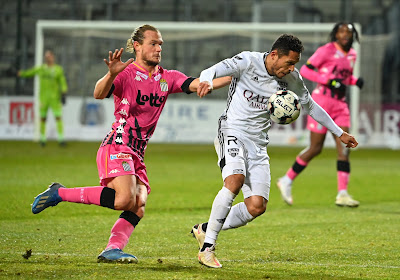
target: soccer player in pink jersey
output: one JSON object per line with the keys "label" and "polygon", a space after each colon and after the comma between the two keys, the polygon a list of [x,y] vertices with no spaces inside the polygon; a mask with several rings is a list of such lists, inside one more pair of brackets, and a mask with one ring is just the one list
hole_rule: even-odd
{"label": "soccer player in pink jersey", "polygon": [[[318,84],[312,93],[312,97],[331,117],[339,127],[348,133],[350,126],[350,117],[349,108],[345,98],[347,85],[356,85],[361,89],[363,85],[363,79],[354,77],[353,70],[357,53],[352,47],[354,39],[359,40],[357,31],[352,23],[338,22],[334,27],[330,34],[330,42],[317,49],[307,62],[300,70],[302,76]],[[303,171],[310,161],[322,151],[327,131],[327,129],[308,116],[307,119],[307,129],[310,130],[310,145],[299,154],[291,168],[286,172],[285,176],[278,179],[277,185],[280,190],[282,198],[287,204],[292,205],[293,201],[291,190],[293,180]],[[343,145],[338,137],[333,135],[336,144],[337,152],[337,174],[338,192],[335,204],[339,206],[356,207],[360,204],[350,196],[347,191],[350,174],[349,149]]]}
{"label": "soccer player in pink jersey", "polygon": [[[59,202],[64,201],[87,204],[93,204],[117,210],[122,212],[111,230],[111,235],[105,250],[98,257],[98,262],[138,263],[137,257],[122,251],[127,244],[132,233],[144,215],[145,206],[150,189],[144,158],[145,151],[149,140],[153,134],[163,108],[169,94],[180,92],[196,92],[200,80],[187,76],[179,71],[163,69],[160,65],[163,40],[160,31],[151,25],[144,25],[135,29],[127,43],[127,50],[136,54],[135,60],[131,58],[125,62],[121,62],[122,48],[109,53],[109,58],[104,60],[108,67],[108,73],[97,82],[94,91],[94,97],[99,100],[114,95],[115,112],[115,120],[110,131],[104,139],[97,153],[97,163],[101,186],[71,188],[67,188],[58,183],[54,183],[45,191],[37,196],[32,205],[32,211],[35,215],[50,206],[56,206]],[[213,88],[220,88],[230,83],[231,77],[224,77],[213,81]]]}

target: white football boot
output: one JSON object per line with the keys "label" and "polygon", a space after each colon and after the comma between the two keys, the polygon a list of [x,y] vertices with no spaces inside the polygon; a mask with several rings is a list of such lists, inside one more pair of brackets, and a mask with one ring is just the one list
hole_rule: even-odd
{"label": "white football boot", "polygon": [[358,207],[360,203],[352,198],[347,192],[341,192],[337,195],[335,203],[337,206],[344,207]]}
{"label": "white football boot", "polygon": [[277,186],[280,191],[282,199],[289,205],[291,205],[293,204],[293,200],[291,192],[292,188],[292,183],[288,180],[284,177],[279,178],[277,182]]}
{"label": "white football boot", "polygon": [[215,256],[215,245],[206,248],[203,252],[199,251],[198,256],[199,263],[211,268],[221,268],[222,266],[219,262],[217,258]]}

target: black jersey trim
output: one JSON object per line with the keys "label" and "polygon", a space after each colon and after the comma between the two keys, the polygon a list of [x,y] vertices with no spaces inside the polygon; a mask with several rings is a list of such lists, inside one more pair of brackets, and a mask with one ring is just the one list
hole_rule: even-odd
{"label": "black jersey trim", "polygon": [[316,67],[309,63],[308,64],[307,62],[306,67],[312,70],[316,69]]}
{"label": "black jersey trim", "polygon": [[181,87],[182,91],[188,94],[191,94],[192,92],[192,90],[191,92],[189,88],[190,84],[197,78],[190,77],[189,78],[185,80],[185,81],[182,85]]}
{"label": "black jersey trim", "polygon": [[116,85],[112,84],[111,88],[108,93],[106,97],[106,98],[110,98],[110,97],[112,94],[115,88],[115,86]]}

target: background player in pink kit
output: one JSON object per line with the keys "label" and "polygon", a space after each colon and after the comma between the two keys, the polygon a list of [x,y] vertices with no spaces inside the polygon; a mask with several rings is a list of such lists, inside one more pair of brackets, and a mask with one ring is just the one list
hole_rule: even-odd
{"label": "background player in pink kit", "polygon": [[[144,158],[145,151],[149,140],[153,134],[166,100],[169,94],[179,92],[195,92],[199,83],[198,79],[188,77],[177,70],[167,70],[159,66],[163,41],[159,30],[149,25],[144,25],[135,29],[127,43],[127,51],[136,53],[136,60],[130,59],[125,62],[121,62],[122,48],[109,53],[109,58],[104,60],[108,67],[108,73],[97,82],[94,91],[94,97],[101,100],[114,94],[115,113],[115,120],[110,131],[103,141],[97,153],[97,163],[101,186],[77,188],[66,188],[58,183],[53,183],[47,190],[36,197],[32,206],[32,211],[35,215],[50,206],[54,206],[63,201],[87,204],[93,204],[117,210],[123,211],[111,230],[111,235],[105,250],[98,257],[98,262],[113,262],[136,263],[138,259],[133,255],[122,252],[128,242],[133,230],[144,215],[145,206],[150,189]],[[230,83],[231,77],[224,77],[213,82],[214,88],[219,88]]]}
{"label": "background player in pink kit", "polygon": [[[339,22],[334,27],[330,34],[330,42],[317,49],[307,62],[300,70],[301,76],[319,84],[312,93],[312,97],[331,117],[339,127],[348,133],[350,126],[350,115],[348,105],[345,99],[346,89],[348,85],[356,85],[361,89],[363,85],[363,79],[354,77],[353,70],[356,58],[356,51],[352,48],[353,40],[358,40],[358,34],[353,24],[343,22]],[[327,129],[308,116],[307,119],[307,127],[310,131],[310,145],[299,154],[294,163],[284,176],[278,179],[277,184],[283,199],[287,204],[292,205],[293,201],[291,191],[293,180],[303,171],[310,161],[322,151],[327,131]],[[349,149],[345,147],[337,136],[333,135],[336,143],[337,153],[337,167],[338,193],[335,204],[339,206],[357,207],[360,204],[350,196],[347,191],[350,174]]]}

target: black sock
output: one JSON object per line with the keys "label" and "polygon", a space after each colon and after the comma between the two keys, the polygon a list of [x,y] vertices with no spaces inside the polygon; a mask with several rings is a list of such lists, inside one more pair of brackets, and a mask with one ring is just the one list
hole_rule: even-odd
{"label": "black sock", "polygon": [[213,246],[213,244],[208,243],[204,243],[203,246],[200,251],[203,252],[205,249]]}
{"label": "black sock", "polygon": [[134,213],[130,211],[123,211],[120,216],[120,218],[122,218],[129,222],[130,223],[135,227],[136,227],[140,220],[140,218]]}
{"label": "black sock", "polygon": [[208,222],[204,223],[202,225],[202,229],[205,233],[207,229]]}
{"label": "black sock", "polygon": [[107,208],[114,209],[115,195],[115,190],[111,188],[105,187],[104,187],[101,193],[100,200],[100,205]]}

